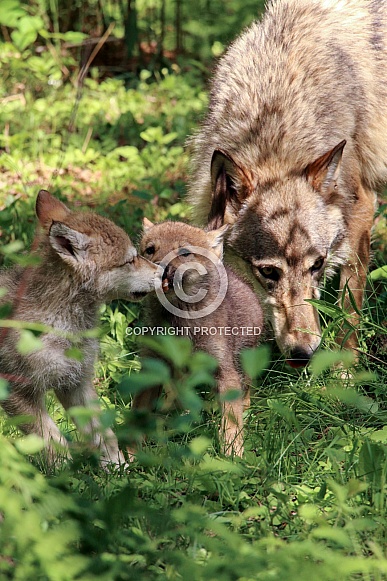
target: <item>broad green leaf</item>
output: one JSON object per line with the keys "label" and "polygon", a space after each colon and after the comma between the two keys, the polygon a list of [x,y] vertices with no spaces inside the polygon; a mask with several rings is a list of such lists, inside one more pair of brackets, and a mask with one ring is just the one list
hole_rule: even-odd
{"label": "broad green leaf", "polygon": [[378,442],[385,444],[387,443],[387,426],[384,426],[382,429],[374,431],[374,432],[368,435],[369,439],[373,441]]}
{"label": "broad green leaf", "polygon": [[387,279],[387,265],[385,265],[370,272],[369,277],[372,281],[375,281],[383,279]]}
{"label": "broad green leaf", "polygon": [[207,449],[211,446],[211,440],[203,436],[200,436],[195,438],[189,443],[189,447],[191,451],[194,455],[199,456],[205,453]]}
{"label": "broad green leaf", "polygon": [[43,344],[41,340],[34,335],[34,333],[26,329],[22,329],[20,332],[20,338],[17,344],[17,348],[18,352],[22,355],[27,355],[30,353],[38,351],[43,348]]}
{"label": "broad green leaf", "polygon": [[34,454],[44,449],[44,439],[35,434],[30,434],[25,437],[17,440],[16,439],[15,445],[18,451],[24,455]]}
{"label": "broad green leaf", "polygon": [[260,376],[264,370],[268,368],[270,361],[270,349],[268,345],[263,345],[256,348],[243,350],[240,355],[241,359],[242,367],[246,374],[253,380]]}
{"label": "broad green leaf", "polygon": [[0,7],[0,24],[12,28],[17,27],[19,20],[26,15],[26,12],[18,0],[1,0]]}
{"label": "broad green leaf", "polygon": [[344,367],[348,367],[354,363],[354,355],[352,351],[344,350],[337,351],[320,351],[313,356],[310,366],[312,373],[316,376],[321,374],[328,369],[340,363],[343,363]]}
{"label": "broad green leaf", "polygon": [[77,361],[82,361],[84,357],[84,356],[83,352],[79,349],[75,347],[71,347],[65,351],[65,356],[71,359],[73,359]]}

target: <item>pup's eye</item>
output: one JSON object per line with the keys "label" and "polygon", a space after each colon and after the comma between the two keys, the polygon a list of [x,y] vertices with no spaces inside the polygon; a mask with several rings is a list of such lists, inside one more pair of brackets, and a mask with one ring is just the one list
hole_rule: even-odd
{"label": "pup's eye", "polygon": [[311,272],[314,273],[318,272],[321,269],[324,264],[324,259],[325,258],[321,257],[317,259],[311,268]]}
{"label": "pup's eye", "polygon": [[148,246],[145,250],[145,254],[149,256],[153,255],[155,252],[155,246],[153,245]]}
{"label": "pup's eye", "polygon": [[278,269],[277,268],[266,266],[268,267],[262,267],[258,268],[258,269],[260,273],[264,278],[269,279],[274,281],[278,281],[280,277],[280,274]]}
{"label": "pup's eye", "polygon": [[178,256],[188,256],[192,254],[193,253],[189,250],[185,248],[180,248],[178,251]]}

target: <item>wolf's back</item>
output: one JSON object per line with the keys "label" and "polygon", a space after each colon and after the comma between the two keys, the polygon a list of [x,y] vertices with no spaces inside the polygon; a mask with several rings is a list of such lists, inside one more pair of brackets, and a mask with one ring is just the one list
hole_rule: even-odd
{"label": "wolf's back", "polygon": [[211,197],[210,167],[213,150],[220,149],[230,154],[236,163],[250,172],[252,180],[258,183],[283,177],[292,172],[298,172],[345,138],[347,142],[343,159],[343,172],[371,188],[387,179],[387,2],[379,0],[278,0],[269,4],[262,22],[256,22],[233,43],[218,64],[212,84],[209,111],[201,129],[192,139],[193,153],[190,198],[195,207],[194,220],[204,224],[209,212]]}

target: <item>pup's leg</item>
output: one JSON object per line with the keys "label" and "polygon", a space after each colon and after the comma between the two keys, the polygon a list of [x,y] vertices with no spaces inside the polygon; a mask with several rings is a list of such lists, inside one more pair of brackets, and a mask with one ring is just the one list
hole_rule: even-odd
{"label": "pup's leg", "polygon": [[[352,293],[357,307],[359,311],[361,310],[365,286],[370,253],[370,239],[373,222],[375,207],[375,197],[373,192],[360,187],[358,193],[359,199],[355,207],[349,223],[349,243],[351,250],[351,255],[347,262],[341,267],[340,280],[340,295],[346,284]],[[352,349],[356,352],[358,345],[358,340],[355,331],[345,340],[346,331],[344,327],[338,338],[341,346],[347,348]],[[355,326],[359,323],[359,316],[354,309],[347,292],[343,304],[345,310],[351,314],[350,322]]]}
{"label": "pup's leg", "polygon": [[240,397],[231,401],[222,401],[221,404],[222,417],[220,429],[220,440],[222,443],[222,449],[226,455],[234,455],[242,457],[244,449],[243,444],[243,411],[244,403],[240,378],[238,372],[235,370],[226,369],[228,370],[220,370],[218,382],[218,386],[219,394],[224,397],[229,390],[240,390]]}
{"label": "pup's leg", "polygon": [[[162,391],[162,385],[143,390],[137,394],[133,397],[132,408],[133,410],[142,411],[140,410],[151,411],[155,411],[157,402],[161,395]],[[138,446],[141,442],[137,442],[139,443],[127,446],[127,450],[129,459],[131,461],[133,460],[136,454]],[[144,437],[142,441],[144,441]]]}
{"label": "pup's leg", "polygon": [[[118,447],[118,443],[116,437],[111,429],[104,429],[102,434],[102,429],[98,417],[94,417],[85,425],[78,424],[77,426],[80,431],[91,438],[92,444],[101,451],[101,464],[105,466],[110,463],[120,466],[125,465],[125,459]],[[57,390],[56,394],[63,407],[67,410],[72,407],[81,406],[98,412],[100,409],[98,403],[98,395],[91,381],[81,386],[77,389],[69,390]]]}
{"label": "pup's leg", "polygon": [[162,389],[162,386],[157,386],[144,390],[134,396],[132,404],[132,409],[141,410],[153,411],[155,409],[157,401],[160,397]]}
{"label": "pup's leg", "polygon": [[58,427],[48,414],[44,404],[44,394],[23,393],[15,389],[6,400],[2,402],[2,407],[10,417],[21,416],[30,416],[31,420],[19,426],[22,431],[27,434],[33,433],[42,437],[45,443],[47,454],[47,458],[50,464],[53,464],[61,455],[60,449],[62,449],[62,455],[69,457],[67,441],[62,435]]}

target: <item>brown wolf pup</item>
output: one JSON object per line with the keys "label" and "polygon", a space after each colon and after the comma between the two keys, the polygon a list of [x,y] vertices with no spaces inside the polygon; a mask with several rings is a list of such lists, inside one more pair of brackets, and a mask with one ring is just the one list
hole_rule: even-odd
{"label": "brown wolf pup", "polygon": [[[136,300],[154,289],[155,266],[138,255],[127,234],[109,220],[92,213],[72,212],[61,202],[42,189],[37,196],[36,211],[41,227],[39,253],[41,260],[39,265],[27,269],[18,267],[0,272],[0,287],[8,290],[1,303],[13,303],[11,318],[18,321],[42,323],[54,330],[41,336],[42,349],[26,354],[18,353],[19,330],[13,328],[2,334],[0,340],[0,371],[10,382],[10,396],[1,404],[9,415],[30,415],[34,420],[21,427],[27,433],[36,433],[43,437],[47,445],[49,460],[54,460],[55,452],[51,442],[66,443],[59,430],[45,409],[44,398],[46,391],[52,388],[65,409],[75,406],[96,407],[98,397],[93,384],[94,364],[98,349],[98,341],[85,336],[77,346],[82,351],[83,359],[79,361],[65,355],[72,344],[65,334],[79,335],[97,326],[99,305],[116,298]],[[98,422],[95,418],[84,430],[100,450],[103,463],[111,462],[118,465],[124,461],[113,432],[106,429],[105,439],[101,438]]]}
{"label": "brown wolf pup", "polygon": [[[228,267],[224,268],[221,262],[225,227],[210,232],[179,222],[166,222],[154,225],[149,220],[144,219],[144,234],[140,244],[140,251],[147,258],[161,265],[164,270],[162,277],[165,297],[149,296],[146,301],[148,314],[147,325],[157,327],[162,323],[180,330],[192,339],[196,348],[206,351],[218,360],[218,390],[221,395],[232,389],[241,390],[241,397],[236,400],[222,403],[222,419],[220,435],[225,453],[241,456],[243,452],[243,408],[250,404],[249,389],[244,383],[239,360],[240,351],[244,348],[257,346],[263,325],[263,317],[261,307],[251,288]],[[134,399],[133,408],[151,408],[160,393],[158,387],[141,393]]]}
{"label": "brown wolf pup", "polygon": [[[240,257],[248,263],[253,282],[268,312],[279,347],[293,366],[305,365],[320,344],[320,330],[317,312],[306,300],[318,298],[320,281],[340,267],[341,274],[340,287],[342,292],[347,283],[358,306],[354,309],[347,294],[344,305],[353,315],[351,322],[357,323],[356,311],[361,308],[370,248],[370,236],[375,204],[374,189],[387,179],[387,2],[380,0],[280,0],[270,3],[261,23],[255,23],[236,40],[220,60],[213,79],[209,112],[201,129],[192,140],[194,151],[190,196],[195,208],[197,221],[214,229],[225,223],[233,225],[226,240],[236,260]],[[347,347],[357,348],[355,332],[345,343]],[[344,333],[339,342],[344,343]]]}

